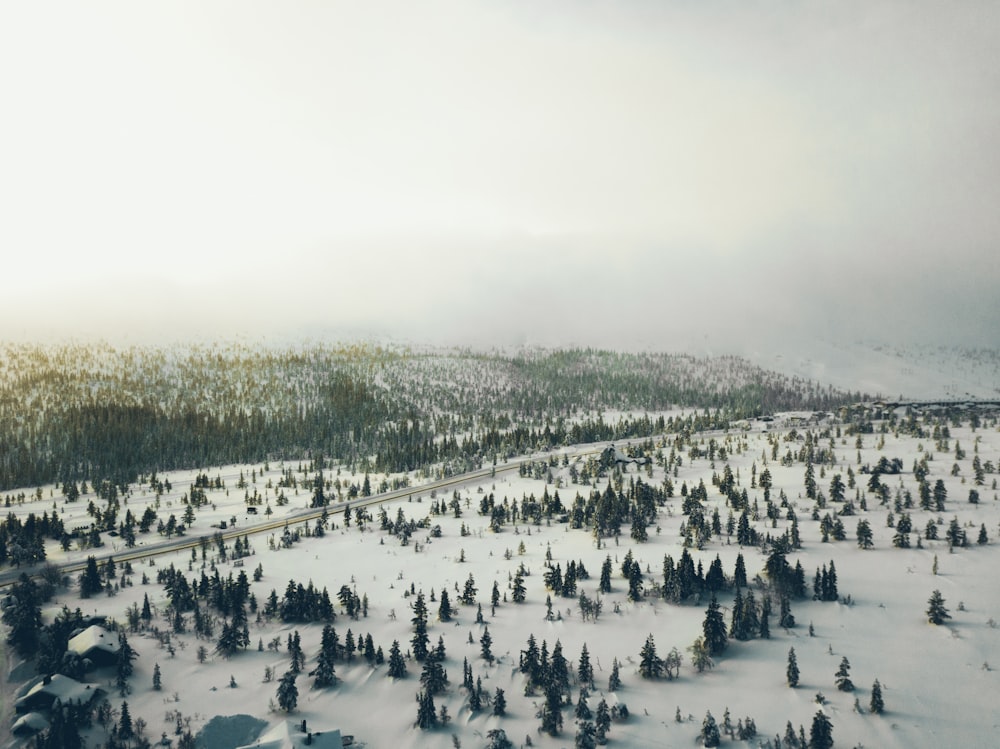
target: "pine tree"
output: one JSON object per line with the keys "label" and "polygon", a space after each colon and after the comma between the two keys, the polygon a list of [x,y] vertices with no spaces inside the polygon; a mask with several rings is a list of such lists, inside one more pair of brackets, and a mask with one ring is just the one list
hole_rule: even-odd
{"label": "pine tree", "polygon": [[227,620],[223,625],[215,650],[216,653],[221,655],[227,659],[237,652],[241,638],[240,628]]}
{"label": "pine tree", "polygon": [[427,633],[427,613],[423,593],[419,592],[413,606],[414,615],[411,620],[414,629],[414,633],[411,639],[411,649],[415,660],[421,662],[427,657],[429,641],[429,637]]}
{"label": "pine tree", "polygon": [[417,693],[418,710],[416,724],[421,730],[427,730],[435,727],[438,722],[438,717],[432,694],[426,690],[422,690]]}
{"label": "pine tree", "polygon": [[127,701],[123,701],[118,726],[118,733],[119,737],[126,740],[131,739],[134,735],[134,728]]}
{"label": "pine tree", "polygon": [[588,686],[592,689],[594,684],[593,667],[590,661],[588,648],[585,642],[582,647],[580,656],[578,661],[577,674],[580,683]]}
{"label": "pine tree", "polygon": [[313,681],[313,687],[317,689],[324,689],[332,686],[337,683],[337,676],[336,669],[333,664],[334,658],[333,647],[320,647],[319,655],[316,659],[316,669],[313,673],[316,678]]}
{"label": "pine tree", "polygon": [[592,712],[589,707],[587,702],[588,698],[588,694],[585,687],[579,690],[577,703],[575,709],[575,716],[578,720],[585,721],[591,720],[592,716]]}
{"label": "pine tree", "polygon": [[442,589],[438,613],[438,619],[442,622],[447,622],[451,621],[453,611],[450,602],[447,589]]}
{"label": "pine tree", "polygon": [[446,673],[441,660],[436,653],[429,654],[424,662],[420,680],[426,691],[433,695],[440,693],[446,688],[448,682]]}
{"label": "pine tree", "polygon": [[872,713],[881,714],[884,712],[884,704],[881,685],[878,679],[876,679],[873,684],[872,688],[869,708]]}
{"label": "pine tree", "polygon": [[607,741],[606,737],[611,725],[611,721],[610,710],[605,699],[603,697],[598,704],[595,713],[595,717],[596,739],[598,744],[603,745]]}
{"label": "pine tree", "polygon": [[786,671],[786,678],[788,686],[793,688],[797,686],[799,682],[800,673],[798,668],[796,655],[793,647],[789,649]]}
{"label": "pine tree", "polygon": [[486,736],[489,741],[486,749],[514,749],[514,745],[507,736],[503,729],[495,728],[488,731]]}
{"label": "pine tree", "polygon": [[277,699],[279,708],[287,713],[294,712],[297,706],[298,694],[298,690],[295,682],[297,678],[297,673],[289,669],[282,677],[279,683],[277,691]]}
{"label": "pine tree", "polygon": [[621,687],[622,683],[620,677],[620,671],[619,662],[615,656],[612,663],[612,669],[609,677],[608,688],[608,692],[616,692]]}
{"label": "pine tree", "polygon": [[842,691],[849,692],[854,690],[854,685],[849,677],[850,665],[846,655],[841,661],[838,669],[835,675],[835,682],[838,690]]}
{"label": "pine tree", "polygon": [[703,625],[703,642],[710,656],[720,655],[725,649],[728,643],[724,619],[714,595],[707,609]]}
{"label": "pine tree", "polygon": [[945,602],[939,590],[934,590],[928,602],[928,608],[926,612],[929,623],[936,625],[942,625],[946,619],[951,618],[944,604]]}
{"label": "pine tree", "polygon": [[862,519],[858,521],[856,529],[858,547],[862,549],[869,549],[873,548],[873,536],[870,524],[867,520]]}
{"label": "pine tree", "polygon": [[545,699],[541,709],[541,730],[553,737],[558,735],[561,731],[563,723],[563,719],[561,711],[562,707],[562,693],[558,686],[551,682],[545,687]]}
{"label": "pine tree", "polygon": [[[9,628],[7,640],[19,654],[25,657],[35,656],[39,643],[39,634],[42,630],[41,599],[36,583],[22,573],[12,587],[10,593],[11,604],[2,610],[2,620]],[[62,657],[60,652],[56,657]]]}
{"label": "pine tree", "polygon": [[779,622],[780,626],[787,629],[795,626],[795,619],[791,612],[790,601],[788,597],[783,595],[780,600],[780,605]]}
{"label": "pine tree", "polygon": [[476,602],[475,599],[477,591],[472,573],[470,573],[464,585],[463,591],[460,600],[462,604],[471,606]]}
{"label": "pine tree", "polygon": [[477,713],[482,710],[482,700],[481,683],[478,683],[476,687],[471,688],[469,691],[469,708],[472,713]]}
{"label": "pine tree", "polygon": [[603,593],[611,593],[611,584],[612,562],[610,555],[608,555],[602,564],[599,585],[599,591]]}
{"label": "pine tree", "polygon": [[652,634],[649,634],[640,653],[640,659],[639,672],[642,677],[648,679],[661,677],[663,673],[663,661],[657,656]]}
{"label": "pine tree", "polygon": [[128,680],[131,676],[134,670],[132,662],[138,655],[134,649],[129,645],[125,632],[119,632],[119,650],[117,655],[116,674],[116,685],[122,697],[127,695],[130,691]]}
{"label": "pine tree", "polygon": [[492,714],[498,717],[503,717],[506,713],[506,700],[504,690],[501,688],[497,687],[494,696]]}
{"label": "pine tree", "polygon": [[158,663],[155,663],[152,678],[152,686],[155,691],[159,691],[162,689],[161,676],[161,671]]}
{"label": "pine tree", "polygon": [[524,585],[524,577],[520,567],[515,574],[513,582],[512,595],[512,600],[518,604],[523,603],[526,597],[526,589]]}
{"label": "pine tree", "polygon": [[708,711],[704,719],[700,735],[704,747],[719,747],[721,740],[720,732],[715,720],[710,711]]}
{"label": "pine tree", "polygon": [[810,731],[809,745],[809,749],[831,749],[834,745],[832,731],[832,724],[828,717],[820,710],[815,714]]}
{"label": "pine tree", "polygon": [[85,571],[80,575],[80,592],[81,598],[88,598],[102,591],[104,586],[100,572],[97,565],[96,558],[92,556],[87,556]]}
{"label": "pine tree", "polygon": [[549,682],[555,685],[560,691],[565,692],[569,691],[569,666],[563,654],[561,641],[557,640],[555,644],[549,661],[548,676]]}
{"label": "pine tree", "polygon": [[575,738],[574,745],[575,749],[596,749],[597,744],[596,733],[596,728],[593,722],[584,720],[577,723],[577,732]]}
{"label": "pine tree", "polygon": [[401,653],[398,640],[394,640],[391,646],[388,663],[388,676],[392,678],[403,678],[406,674],[406,668],[405,661]]}
{"label": "pine tree", "polygon": [[770,596],[765,594],[762,603],[759,622],[758,636],[762,639],[770,639],[769,620],[771,612],[771,601]]}
{"label": "pine tree", "polygon": [[747,576],[744,558],[741,551],[736,558],[733,583],[735,588],[747,587]]}
{"label": "pine tree", "polygon": [[492,638],[487,625],[480,639],[481,649],[481,657],[491,665],[493,664],[494,658],[491,650]]}

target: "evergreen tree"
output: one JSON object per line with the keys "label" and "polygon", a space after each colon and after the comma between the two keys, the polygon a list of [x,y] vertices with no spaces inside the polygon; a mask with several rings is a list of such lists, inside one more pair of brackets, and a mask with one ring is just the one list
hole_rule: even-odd
{"label": "evergreen tree", "polygon": [[876,679],[873,684],[872,688],[869,708],[872,713],[881,714],[884,712],[884,704],[881,685],[878,679]]}
{"label": "evergreen tree", "polygon": [[453,611],[450,602],[447,589],[443,588],[441,593],[438,614],[438,620],[442,622],[447,622],[451,621]]}
{"label": "evergreen tree", "polygon": [[469,690],[469,708],[471,713],[477,713],[482,710],[482,700],[481,683]]}
{"label": "evergreen tree", "polygon": [[574,743],[575,749],[596,749],[597,744],[596,735],[596,728],[594,724],[588,720],[584,720],[577,723],[577,731]]}
{"label": "evergreen tree", "polygon": [[289,669],[282,677],[279,683],[277,691],[277,699],[279,708],[287,713],[294,712],[297,706],[298,694],[298,690],[296,685],[297,673]]}
{"label": "evergreen tree", "polygon": [[743,587],[747,587],[747,576],[744,558],[741,551],[737,556],[735,566],[733,584],[738,589]]}
{"label": "evergreen tree", "polygon": [[929,623],[936,625],[942,625],[946,619],[951,618],[944,604],[945,602],[939,590],[934,590],[928,602],[928,608],[926,612]]}
{"label": "evergreen tree", "polygon": [[435,651],[425,659],[420,679],[421,683],[427,692],[433,695],[443,692],[447,685],[447,676],[443,666],[442,660],[438,658]]}
{"label": "evergreen tree", "polygon": [[398,640],[394,640],[390,649],[388,664],[388,676],[394,678],[403,678],[406,674],[406,668],[405,661],[401,653]]}
{"label": "evergreen tree", "polygon": [[101,592],[104,586],[100,572],[97,565],[96,558],[92,556],[87,556],[85,571],[80,575],[80,592],[81,598],[88,598]]}
{"label": "evergreen tree", "polygon": [[335,658],[333,648],[320,646],[319,655],[316,659],[316,670],[312,673],[316,677],[313,681],[313,687],[317,689],[324,689],[332,686],[337,683],[337,676],[336,669],[333,664]]}
{"label": "evergreen tree", "polygon": [[427,730],[436,727],[438,720],[437,711],[433,699],[433,695],[427,690],[420,690],[417,695],[418,710],[416,724],[421,730]]}
{"label": "evergreen tree", "polygon": [[[35,655],[39,644],[39,635],[42,629],[41,606],[41,597],[36,583],[22,573],[11,588],[10,595],[11,604],[3,609],[2,620],[9,628],[7,640],[22,657],[30,657]],[[62,657],[60,652],[56,657]]]}
{"label": "evergreen tree", "polygon": [[132,662],[138,655],[134,649],[129,645],[126,634],[123,631],[119,633],[119,650],[117,655],[116,672],[116,685],[121,695],[124,696],[128,694],[130,690],[128,684],[128,680],[131,676],[134,670]]}
{"label": "evergreen tree", "polygon": [[485,627],[482,635],[480,639],[481,649],[481,657],[491,665],[493,664],[494,658],[491,650],[492,640],[488,627]]}
{"label": "evergreen tree", "polygon": [[620,668],[616,656],[612,663],[612,669],[609,677],[608,688],[608,692],[616,692],[621,687],[622,683],[620,677]]}
{"label": "evergreen tree", "polygon": [[827,601],[837,601],[839,597],[838,588],[838,580],[834,561],[830,560],[827,578],[824,587],[822,600]]}
{"label": "evergreen tree", "polygon": [[715,720],[710,711],[708,711],[705,716],[700,734],[701,741],[705,747],[719,747],[721,740],[720,732]]}
{"label": "evergreen tree", "polygon": [[526,597],[526,589],[524,585],[524,577],[520,567],[515,574],[513,582],[512,593],[512,600],[516,603],[523,603]]}
{"label": "evergreen tree", "polygon": [[835,682],[838,690],[842,691],[849,692],[854,690],[854,686],[849,676],[850,666],[849,662],[846,656],[841,660],[838,670],[835,674]]}
{"label": "evergreen tree", "polygon": [[735,593],[734,601],[731,610],[731,620],[729,630],[729,637],[740,640],[744,640],[749,639],[749,628],[744,618],[745,608],[741,588],[737,587]]}
{"label": "evergreen tree", "polygon": [[557,640],[554,646],[549,662],[548,675],[548,680],[557,687],[556,688],[565,693],[569,691],[569,666],[563,654],[561,641]]}
{"label": "evergreen tree", "polygon": [[242,640],[240,628],[232,622],[226,621],[223,625],[215,650],[216,653],[221,655],[227,659],[237,652],[240,647]]}
{"label": "evergreen tree", "polygon": [[602,593],[611,593],[611,584],[612,562],[610,555],[608,555],[602,564],[599,585],[599,591]]}
{"label": "evergreen tree", "polygon": [[553,737],[558,735],[561,731],[563,723],[563,719],[561,711],[562,707],[562,692],[556,684],[550,682],[545,689],[545,699],[541,709],[541,730]]}
{"label": "evergreen tree", "polygon": [[796,655],[793,647],[789,649],[786,670],[786,678],[788,686],[793,688],[797,686],[799,682],[800,673],[798,668]]}
{"label": "evergreen tree", "polygon": [[488,731],[486,736],[489,741],[486,749],[514,749],[514,745],[507,736],[503,729],[495,728]]}
{"label": "evergreen tree", "polygon": [[503,717],[506,713],[506,700],[504,690],[501,688],[497,687],[494,696],[492,714],[498,717]]}
{"label": "evergreen tree", "polygon": [[833,732],[832,724],[828,717],[820,710],[815,714],[810,731],[810,735],[808,749],[831,749],[834,745],[832,732]]}
{"label": "evergreen tree", "polygon": [[787,629],[795,626],[795,619],[791,612],[790,601],[787,596],[782,596],[780,600],[780,605],[779,622],[780,626]]}
{"label": "evergreen tree", "polygon": [[582,647],[580,656],[578,661],[577,674],[580,683],[588,686],[592,689],[594,684],[593,667],[590,661],[588,648],[585,642]]}
{"label": "evergreen tree", "polygon": [[656,678],[660,678],[663,674],[664,665],[662,659],[657,656],[656,650],[652,634],[649,634],[640,653],[640,659],[639,672],[642,677],[647,679]]}
{"label": "evergreen tree", "polygon": [[595,713],[595,717],[596,739],[598,744],[603,745],[607,741],[606,737],[611,725],[611,721],[610,710],[605,699],[603,697],[598,704]]}
{"label": "evergreen tree", "polygon": [[723,567],[718,553],[710,565],[705,577],[705,588],[710,592],[715,593],[723,589],[726,584]]}
{"label": "evergreen tree", "polygon": [[471,606],[476,602],[475,599],[477,591],[473,575],[470,573],[464,585],[462,595],[459,597],[462,604]]}
{"label": "evergreen tree", "polygon": [[858,547],[862,549],[869,549],[873,548],[873,536],[870,524],[867,520],[862,519],[858,521],[856,529]]}
{"label": "evergreen tree", "polygon": [[160,691],[162,688],[161,675],[161,671],[158,663],[155,663],[152,678],[152,686],[155,691]]}
{"label": "evergreen tree", "polygon": [[707,609],[703,625],[703,642],[710,656],[720,655],[725,649],[728,643],[724,618],[714,595]]}
{"label": "evergreen tree", "polygon": [[579,690],[577,703],[575,709],[575,717],[579,720],[586,721],[592,718],[592,712],[587,704],[588,696],[586,688],[584,687]]}
{"label": "evergreen tree", "polygon": [[762,603],[759,622],[758,636],[762,639],[770,639],[769,620],[771,612],[771,600],[769,595],[765,594]]}
{"label": "evergreen tree", "polygon": [[427,613],[423,593],[419,592],[413,606],[414,615],[411,620],[413,627],[414,633],[411,639],[411,649],[415,660],[421,662],[427,657],[429,641],[429,637],[427,633]]}
{"label": "evergreen tree", "polygon": [[49,728],[38,735],[35,739],[35,749],[84,749],[84,743],[80,735],[80,725],[82,721],[79,717],[79,708],[72,705],[63,705],[57,698],[52,705],[49,718]]}

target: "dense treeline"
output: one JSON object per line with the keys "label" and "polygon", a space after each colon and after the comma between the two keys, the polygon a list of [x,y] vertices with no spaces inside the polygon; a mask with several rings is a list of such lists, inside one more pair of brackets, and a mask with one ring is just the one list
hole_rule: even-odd
{"label": "dense treeline", "polygon": [[648,436],[665,425],[648,417],[624,418],[608,423],[600,415],[607,410],[655,411],[681,405],[710,411],[712,424],[780,409],[831,409],[852,399],[849,395],[762,370],[732,356],[708,359],[662,354],[627,354],[594,350],[526,351],[513,355],[459,351],[418,352],[372,346],[250,347],[236,344],[171,348],[138,347],[120,348],[100,344],[88,346],[5,345],[0,350],[0,489],[79,480],[131,482],[143,473],[280,458],[331,456],[383,472],[415,469],[442,462],[457,462],[456,468],[545,446],[593,440]]}

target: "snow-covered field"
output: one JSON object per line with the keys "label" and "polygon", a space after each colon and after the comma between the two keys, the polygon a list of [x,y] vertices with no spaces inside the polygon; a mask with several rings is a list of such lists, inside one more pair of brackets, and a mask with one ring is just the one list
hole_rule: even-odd
{"label": "snow-covered field", "polygon": [[740,352],[758,366],[832,385],[850,392],[860,392],[892,399],[997,399],[1000,395],[1000,352],[995,348],[967,348],[925,345],[896,345],[873,341],[835,342],[816,337],[769,343],[754,341],[745,344],[745,349]]}
{"label": "snow-covered field", "polygon": [[[274,723],[286,717],[275,709],[278,681],[290,666],[285,642],[298,631],[306,659],[295,716],[316,730],[338,729],[370,747],[486,747],[488,730],[502,727],[515,746],[570,746],[576,732],[573,706],[565,708],[563,733],[555,739],[538,731],[542,693],[526,696],[518,661],[530,635],[550,652],[558,641],[574,673],[584,643],[593,662],[596,687],[588,703],[627,704],[629,717],[610,726],[609,746],[636,747],[693,746],[706,713],[753,719],[759,733],[750,746],[784,734],[787,721],[809,733],[821,691],[838,747],[991,746],[998,727],[993,711],[1000,667],[1000,592],[995,579],[1000,517],[994,474],[986,473],[978,505],[968,503],[974,457],[994,468],[1000,460],[1000,439],[995,422],[973,430],[967,422],[950,428],[948,443],[889,432],[847,436],[835,424],[812,428],[818,447],[833,449],[833,462],[815,468],[817,486],[827,497],[833,474],[856,473],[857,488],[847,488],[847,500],[868,492],[861,466],[899,457],[904,472],[881,477],[889,490],[888,507],[867,494],[868,510],[843,518],[847,540],[824,542],[804,488],[804,463],[781,464],[780,457],[801,450],[803,432],[736,432],[694,437],[703,451],[711,437],[727,449],[726,459],[689,458],[690,444],[681,449],[673,499],[666,501],[644,544],[631,540],[627,524],[618,540],[604,539],[598,549],[592,533],[557,521],[506,523],[497,534],[477,509],[490,493],[497,505],[557,491],[568,508],[577,493],[604,492],[613,475],[586,486],[571,483],[569,465],[552,467],[552,483],[507,472],[460,488],[460,518],[450,509],[430,521],[442,529],[439,539],[420,528],[407,546],[378,527],[378,505],[365,531],[333,514],[333,527],[321,538],[305,538],[286,549],[269,534],[248,536],[254,553],[238,568],[209,551],[206,561],[186,550],[135,567],[129,587],[80,601],[75,579],[45,610],[50,617],[64,604],[126,622],[126,609],[147,595],[155,611],[152,626],[168,632],[167,595],[154,573],[172,564],[192,579],[218,568],[221,577],[262,567],[262,580],[249,584],[261,609],[273,588],[280,600],[290,580],[328,589],[339,613],[334,624],[342,643],[349,629],[355,641],[368,634],[387,657],[393,640],[409,651],[414,591],[428,597],[430,645],[444,641],[449,687],[433,700],[451,716],[448,724],[425,732],[415,727],[421,664],[408,659],[405,679],[387,678],[387,665],[372,666],[362,657],[336,662],[337,685],[320,691],[311,688],[322,626],[250,617],[250,648],[228,659],[213,654],[216,639],[200,640],[191,632],[172,636],[173,654],[147,631],[129,634],[129,644],[139,653],[127,698],[131,715],[145,719],[147,737],[174,736],[178,715],[196,732],[213,716],[250,714]],[[708,598],[676,606],[651,593],[661,584],[664,555],[682,556],[680,487],[707,486],[706,516],[718,507],[724,527],[729,510],[712,479],[727,463],[762,517],[751,525],[762,534],[781,535],[789,508],[797,515],[803,548],[788,558],[802,563],[810,590],[815,569],[834,561],[838,573],[840,602],[792,600],[795,628],[778,627],[776,599],[768,639],[732,640],[711,671],[696,673],[687,649],[701,633]],[[601,564],[609,554],[613,562],[612,590],[597,621],[582,622],[577,600],[548,592],[542,582],[549,550],[553,566],[582,561],[590,575],[577,589],[596,599]],[[191,532],[242,512],[244,491],[263,491],[281,475],[277,465],[223,469],[228,490],[211,490]],[[742,551],[751,585],[766,561],[757,547],[741,547],[724,530],[691,554],[706,570],[717,554],[729,578]],[[684,657],[678,680],[646,680],[637,673],[640,650],[650,633],[662,658],[675,646]],[[507,701],[507,716],[470,712],[462,682],[464,658],[489,696],[503,688]],[[943,480],[947,493],[945,512],[921,510],[912,467],[930,453],[928,483]],[[910,549],[893,548],[887,517],[907,490],[913,499]],[[24,515],[57,507],[71,528],[70,514],[84,512],[91,495],[70,506],[46,488],[42,501],[14,502],[10,511]],[[765,516],[762,489],[750,486],[753,467],[771,472],[773,500],[783,491],[790,504],[773,524]],[[619,567],[630,551],[644,572],[645,599],[631,603]],[[950,550],[946,540],[916,542],[934,520],[943,539],[952,517],[968,532],[969,547]],[[390,517],[427,518],[433,499],[426,497],[385,505]],[[367,615],[351,620],[335,600],[344,585],[368,600]],[[944,626],[928,625],[925,609],[933,590],[940,590],[952,617]],[[161,497],[161,517],[189,489],[194,472],[171,475],[172,494]],[[623,480],[663,485],[664,468],[628,468]],[[116,710],[123,701],[114,686],[114,668],[92,671],[88,678],[105,686]],[[477,606],[461,606],[456,599],[471,574],[485,623],[475,624]],[[512,603],[510,583],[520,564],[528,570],[526,602]],[[794,646],[802,679],[795,690],[784,683],[788,648]],[[857,691],[838,692],[833,676],[845,656]],[[436,622],[439,596],[446,588],[457,611],[452,623]],[[859,549],[854,530],[860,518],[871,523],[875,548]],[[877,716],[867,711],[875,678],[883,686],[886,712]],[[613,658],[621,663],[622,687],[609,693],[608,679]],[[482,659],[480,640],[487,626],[492,639],[493,664]],[[310,493],[301,487],[283,511],[305,508]],[[128,501],[133,512],[154,495],[136,488]],[[718,596],[728,623],[734,594],[730,587]],[[87,745],[103,745],[105,732],[95,726]],[[503,599],[493,612],[489,596],[495,581]],[[153,670],[159,665],[163,690],[153,690]],[[546,620],[546,596],[552,597],[554,620]],[[990,542],[977,545],[980,526],[985,526]],[[241,469],[250,486],[234,489]],[[207,648],[208,659],[198,663],[198,646]],[[668,454],[672,438],[655,446]],[[954,458],[957,443],[966,457]]]}

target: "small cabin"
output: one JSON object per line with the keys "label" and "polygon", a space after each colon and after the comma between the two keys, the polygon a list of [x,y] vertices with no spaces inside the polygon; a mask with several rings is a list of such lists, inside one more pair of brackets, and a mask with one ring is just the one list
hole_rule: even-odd
{"label": "small cabin", "polygon": [[284,720],[267,730],[252,743],[236,749],[342,749],[353,744],[353,736],[342,736],[339,730],[318,731],[310,728],[304,720],[298,721]]}
{"label": "small cabin", "polygon": [[100,625],[94,624],[80,631],[70,638],[67,647],[67,651],[89,661],[96,667],[116,664],[120,647],[118,637]]}

